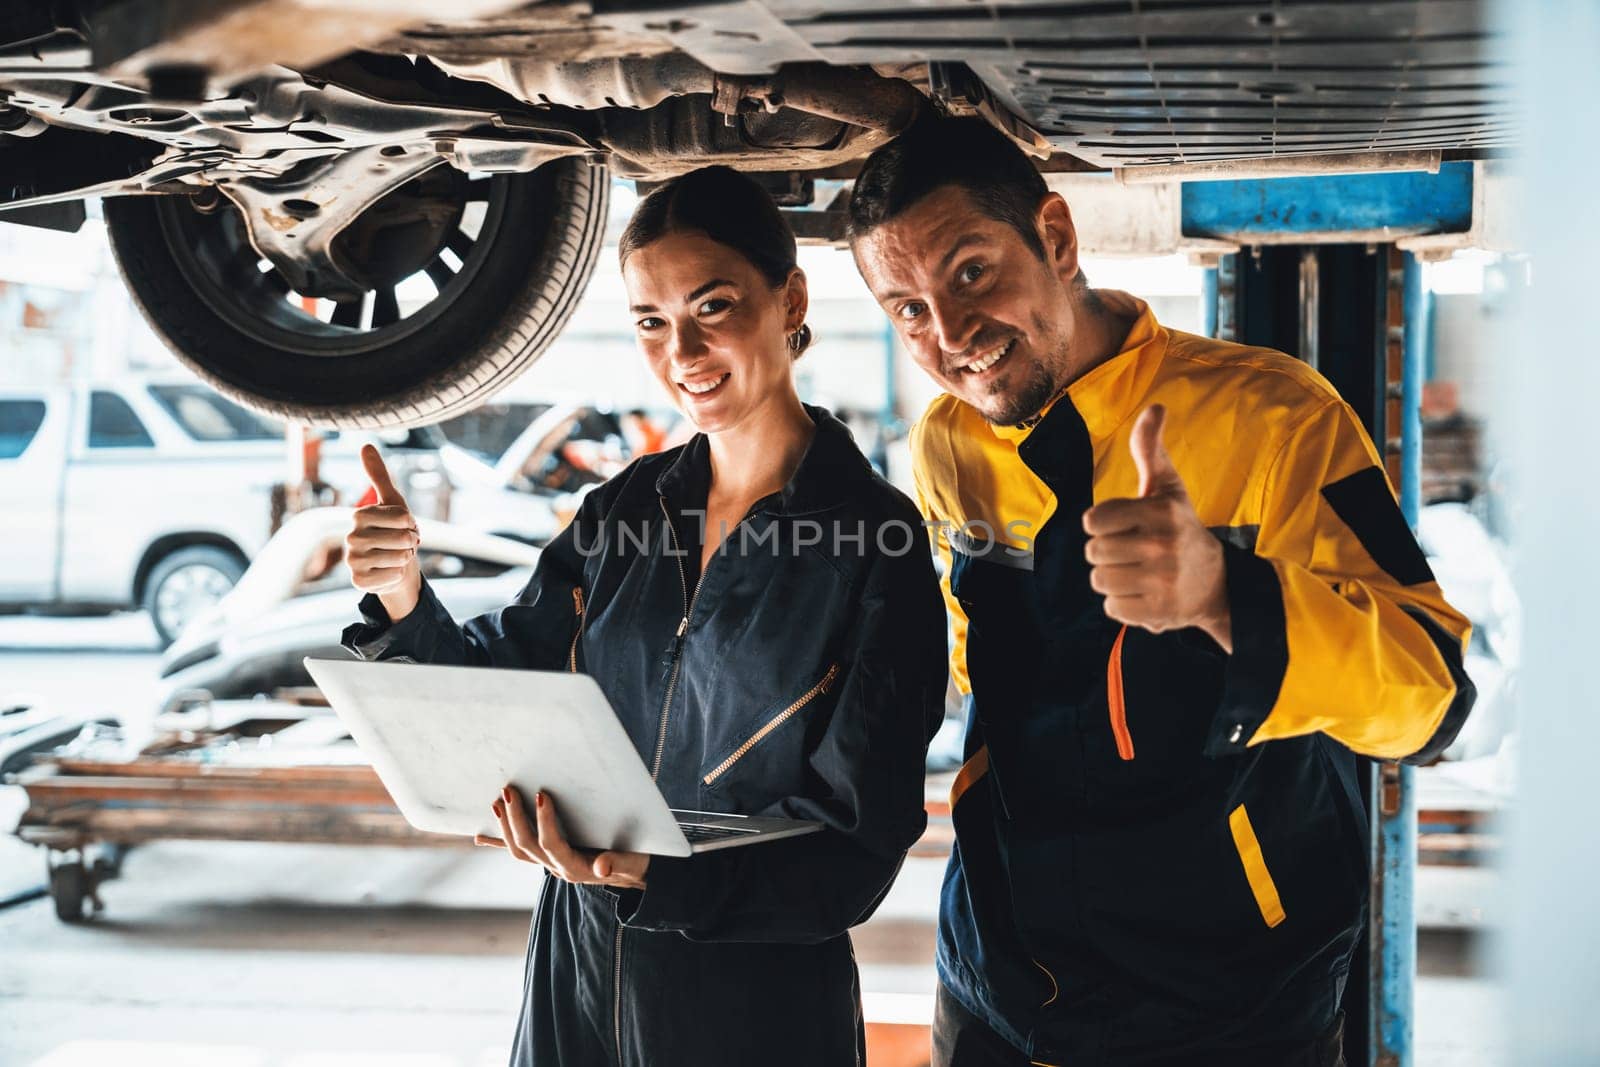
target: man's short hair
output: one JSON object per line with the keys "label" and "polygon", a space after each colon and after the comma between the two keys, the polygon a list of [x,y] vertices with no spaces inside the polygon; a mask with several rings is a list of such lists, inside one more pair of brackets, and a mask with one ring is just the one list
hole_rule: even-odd
{"label": "man's short hair", "polygon": [[1027,155],[1012,140],[982,119],[928,116],[920,120],[899,137],[870,154],[855,182],[849,206],[849,235],[852,243],[877,226],[887,223],[941,187],[956,186],[964,190],[983,215],[1012,227],[1041,260],[1046,256],[1035,227],[1037,211],[1048,190],[1044,180]]}

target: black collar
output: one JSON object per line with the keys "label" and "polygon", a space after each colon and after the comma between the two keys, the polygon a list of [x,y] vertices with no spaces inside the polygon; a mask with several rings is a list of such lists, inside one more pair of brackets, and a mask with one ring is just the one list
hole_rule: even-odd
{"label": "black collar", "polygon": [[[825,511],[843,504],[873,472],[844,424],[823,407],[803,406],[817,427],[812,439],[794,474],[782,489],[758,501],[753,509],[775,514],[798,515]],[[656,480],[657,491],[680,508],[703,505],[708,496],[710,479],[710,444],[706,434],[696,434],[681,450],[679,455]]]}

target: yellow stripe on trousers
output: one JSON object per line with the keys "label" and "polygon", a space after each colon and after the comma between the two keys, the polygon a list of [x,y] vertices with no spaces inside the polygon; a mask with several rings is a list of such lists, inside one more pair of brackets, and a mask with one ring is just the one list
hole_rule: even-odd
{"label": "yellow stripe on trousers", "polygon": [[1268,869],[1259,843],[1244,806],[1240,805],[1229,814],[1229,826],[1249,884],[1263,918],[1268,927],[1275,927],[1284,921],[1286,917],[1276,886]]}
{"label": "yellow stripe on trousers", "polygon": [[986,745],[976,751],[961,767],[952,786],[950,794],[950,805],[952,810],[960,798],[971,786],[989,771],[989,758]]}

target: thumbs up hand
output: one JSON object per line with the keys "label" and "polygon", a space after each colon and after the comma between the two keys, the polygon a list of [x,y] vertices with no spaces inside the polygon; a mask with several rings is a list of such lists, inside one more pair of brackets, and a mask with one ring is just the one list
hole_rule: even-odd
{"label": "thumbs up hand", "polygon": [[346,558],[355,588],[378,595],[392,621],[397,622],[414,609],[420,595],[421,579],[416,553],[420,540],[416,523],[376,448],[368,443],[361,450],[362,465],[378,496],[378,504],[355,509],[352,529],[345,539]]}
{"label": "thumbs up hand", "polygon": [[360,455],[364,470],[378,497],[378,504],[384,506],[398,506],[402,508],[406,506],[404,498],[395,486],[380,453],[373,444],[362,445]]}
{"label": "thumbs up hand", "polygon": [[1222,545],[1201,523],[1181,478],[1162,442],[1166,411],[1159,403],[1140,413],[1131,433],[1130,449],[1139,477],[1139,497],[1104,501],[1083,514],[1084,530],[1090,535],[1085,547],[1092,588],[1105,596],[1104,610],[1111,619],[1157,633],[1191,626],[1205,630],[1225,651],[1232,652],[1231,617],[1226,592]]}

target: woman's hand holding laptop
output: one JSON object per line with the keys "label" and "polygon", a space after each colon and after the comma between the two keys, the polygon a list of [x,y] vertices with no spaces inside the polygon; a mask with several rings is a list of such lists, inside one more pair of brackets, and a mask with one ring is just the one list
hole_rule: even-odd
{"label": "woman's hand holding laptop", "polygon": [[513,858],[542,865],[550,874],[569,883],[596,884],[628,889],[644,889],[650,855],[631,852],[581,850],[568,844],[560,828],[553,800],[541,791],[535,794],[535,820],[530,824],[520,792],[514,787],[507,785],[491,808],[501,826],[502,838],[476,835],[475,844],[507,848]]}

